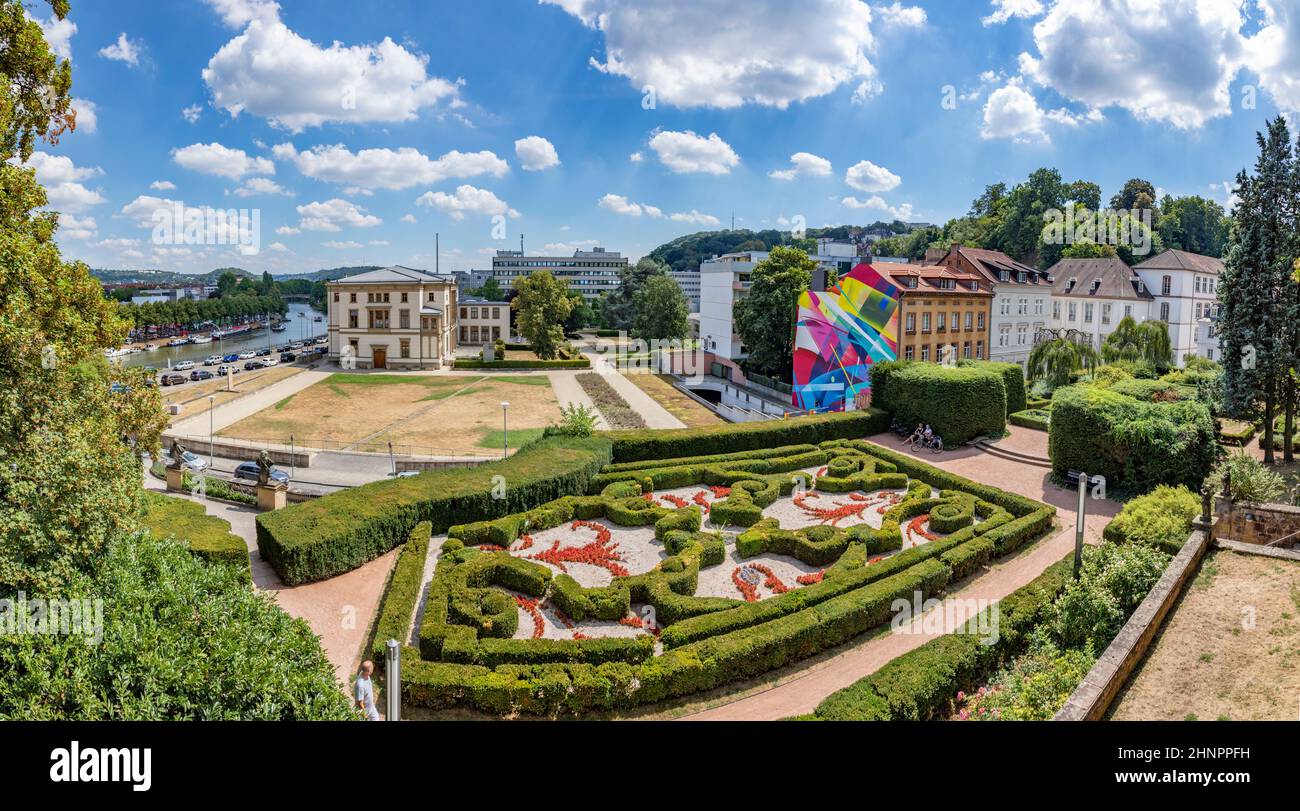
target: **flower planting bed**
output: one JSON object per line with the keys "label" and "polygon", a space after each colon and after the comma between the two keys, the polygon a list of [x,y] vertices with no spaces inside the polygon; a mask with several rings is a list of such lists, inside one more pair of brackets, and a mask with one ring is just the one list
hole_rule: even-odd
{"label": "flower planting bed", "polygon": [[[810,444],[609,464],[591,478],[586,492],[563,496],[530,510],[448,528],[446,541],[429,547],[436,557],[413,647],[404,657],[403,701],[430,708],[469,707],[493,714],[577,714],[622,710],[727,685],[813,655],[889,621],[894,599],[931,595],[1044,533],[1055,511],[1046,505],[953,475],[862,440],[831,440]],[[383,615],[410,616],[410,587],[400,590],[401,605]]]}

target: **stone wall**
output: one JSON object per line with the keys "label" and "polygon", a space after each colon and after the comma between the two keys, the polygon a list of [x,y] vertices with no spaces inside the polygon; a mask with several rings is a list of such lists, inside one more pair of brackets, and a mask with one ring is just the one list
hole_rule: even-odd
{"label": "stone wall", "polygon": [[1300,540],[1300,508],[1282,504],[1250,504],[1234,503],[1220,497],[1216,500],[1215,513],[1216,520],[1214,534],[1216,538],[1223,538],[1254,545],[1265,545],[1278,541],[1275,546],[1283,548],[1294,548]]}

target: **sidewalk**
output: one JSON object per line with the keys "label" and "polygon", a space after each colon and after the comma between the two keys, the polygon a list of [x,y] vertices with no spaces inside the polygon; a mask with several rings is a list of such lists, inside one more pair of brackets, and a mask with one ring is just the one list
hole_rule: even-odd
{"label": "sidewalk", "polygon": [[572,405],[584,406],[596,412],[596,428],[603,431],[609,428],[608,424],[595,406],[594,402],[576,380],[576,372],[552,372],[548,374],[553,390],[562,409]]}
{"label": "sidewalk", "polygon": [[[217,406],[211,414],[211,430],[219,431],[319,382],[330,375],[333,371],[305,370],[290,377],[247,395]],[[209,413],[205,413],[177,421],[168,431],[185,436],[207,435],[209,431]]]}
{"label": "sidewalk", "polygon": [[645,392],[629,380],[612,365],[608,361],[604,356],[593,352],[583,352],[592,362],[592,371],[602,374],[619,395],[642,417],[648,429],[673,429],[687,427]]}

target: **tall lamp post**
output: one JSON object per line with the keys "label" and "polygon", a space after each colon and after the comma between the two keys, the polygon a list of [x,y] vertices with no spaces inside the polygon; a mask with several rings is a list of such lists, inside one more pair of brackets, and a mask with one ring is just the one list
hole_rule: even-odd
{"label": "tall lamp post", "polygon": [[501,405],[503,412],[503,459],[508,458],[508,427],[507,416],[509,404],[508,401],[502,401]]}
{"label": "tall lamp post", "polygon": [[215,394],[208,394],[209,404],[210,428],[210,458],[209,463],[210,467],[215,467],[214,442],[214,432],[213,428],[214,422],[214,408]]}
{"label": "tall lamp post", "polygon": [[1095,486],[1094,496],[1104,498],[1105,478],[1101,476],[1090,476],[1086,472],[1077,470],[1069,470],[1067,478],[1071,481],[1077,483],[1078,489],[1073,577],[1078,580],[1081,574],[1085,519],[1087,496],[1087,489],[1090,483]]}

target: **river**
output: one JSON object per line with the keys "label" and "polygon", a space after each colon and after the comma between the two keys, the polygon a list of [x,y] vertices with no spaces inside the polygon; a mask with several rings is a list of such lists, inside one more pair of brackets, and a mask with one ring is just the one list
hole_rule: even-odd
{"label": "river", "polygon": [[181,361],[190,360],[198,364],[210,355],[278,347],[288,343],[326,334],[326,323],[313,321],[316,316],[325,314],[311,308],[308,304],[301,302],[289,302],[285,332],[273,332],[266,328],[254,330],[224,339],[215,339],[210,343],[171,347],[166,345],[167,339],[157,339],[158,349],[120,356],[111,360],[128,367],[149,366],[164,370]]}

